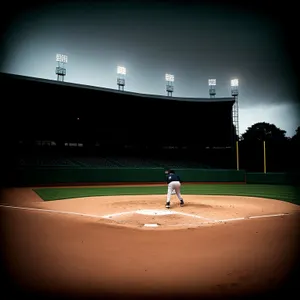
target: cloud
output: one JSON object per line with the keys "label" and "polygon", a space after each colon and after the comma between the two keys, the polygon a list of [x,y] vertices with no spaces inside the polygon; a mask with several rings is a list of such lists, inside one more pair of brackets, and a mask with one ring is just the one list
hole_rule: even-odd
{"label": "cloud", "polygon": [[262,104],[262,105],[250,108],[240,108],[239,113],[239,124],[240,134],[242,134],[250,127],[256,123],[261,122],[265,122],[270,123],[275,125],[279,128],[286,131],[286,136],[291,137],[295,134],[296,129],[300,124],[299,119],[300,105],[292,104],[284,104],[266,105]]}

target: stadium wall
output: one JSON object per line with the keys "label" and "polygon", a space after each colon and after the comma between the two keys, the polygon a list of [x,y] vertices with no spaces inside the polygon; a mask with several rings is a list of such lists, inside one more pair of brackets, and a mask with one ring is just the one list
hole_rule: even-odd
{"label": "stadium wall", "polygon": [[[163,168],[72,168],[47,168],[19,168],[7,173],[3,177],[5,186],[26,186],[59,185],[102,184],[143,183],[165,183],[165,177]],[[243,170],[227,170],[205,169],[176,169],[176,171],[181,177],[185,183],[232,183],[263,184],[286,185],[299,185],[299,174],[293,173],[249,173]]]}
{"label": "stadium wall", "polygon": [[[107,183],[160,183],[165,182],[164,168],[109,168],[105,169],[97,168],[34,168],[26,169],[24,168],[13,171],[7,178],[11,185],[20,186],[53,185],[69,184],[71,185],[80,183],[84,184]],[[233,182],[238,183],[245,183],[245,171],[227,170],[187,169],[176,169],[176,172],[180,175],[184,182],[207,182],[229,183]]]}
{"label": "stadium wall", "polygon": [[278,173],[271,173],[273,172],[267,173],[256,173],[249,172],[245,173],[245,182],[249,184],[267,184],[288,185],[299,185],[299,174],[296,174],[296,172]]}

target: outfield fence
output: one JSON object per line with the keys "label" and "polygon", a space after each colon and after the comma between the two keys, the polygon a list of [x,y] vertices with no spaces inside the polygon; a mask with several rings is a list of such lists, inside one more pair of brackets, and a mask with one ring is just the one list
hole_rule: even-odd
{"label": "outfield fence", "polygon": [[[52,185],[73,184],[120,183],[161,183],[165,182],[164,168],[88,168],[48,167],[22,168],[16,169],[8,174],[6,174],[6,185],[23,186]],[[176,169],[176,173],[179,174],[184,182],[215,183],[229,183],[268,184],[278,184],[287,185],[297,183],[298,178],[296,174],[282,173],[248,173],[243,170],[192,169]]]}

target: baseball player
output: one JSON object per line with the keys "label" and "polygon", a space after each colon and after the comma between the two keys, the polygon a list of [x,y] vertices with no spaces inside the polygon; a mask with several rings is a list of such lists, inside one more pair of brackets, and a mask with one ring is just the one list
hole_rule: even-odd
{"label": "baseball player", "polygon": [[177,196],[180,201],[180,206],[184,206],[184,202],[180,192],[181,185],[181,181],[180,177],[176,174],[175,174],[174,170],[168,170],[166,171],[165,171],[167,183],[168,185],[168,191],[167,195],[166,208],[170,208],[170,201],[172,192],[175,191],[175,192]]}

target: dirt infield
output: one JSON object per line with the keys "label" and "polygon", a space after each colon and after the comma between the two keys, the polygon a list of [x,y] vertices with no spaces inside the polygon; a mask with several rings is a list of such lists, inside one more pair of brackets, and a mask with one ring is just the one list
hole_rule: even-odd
{"label": "dirt infield", "polygon": [[[227,298],[263,295],[272,291],[278,293],[278,288],[292,284],[299,272],[296,267],[298,262],[299,242],[300,206],[276,200],[246,197],[185,195],[186,206],[180,207],[174,195],[170,211],[164,208],[166,195],[110,196],[81,198],[45,202],[29,188],[16,188],[2,191],[0,200],[2,253],[1,260],[6,281],[3,286],[11,296],[18,288],[24,296],[27,291],[31,297],[56,296],[67,298],[101,296],[101,299],[161,297],[168,300],[171,296],[180,299]],[[8,282],[14,284],[13,290],[9,289]],[[289,292],[294,286],[288,286]]]}

